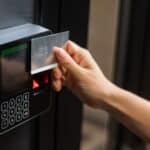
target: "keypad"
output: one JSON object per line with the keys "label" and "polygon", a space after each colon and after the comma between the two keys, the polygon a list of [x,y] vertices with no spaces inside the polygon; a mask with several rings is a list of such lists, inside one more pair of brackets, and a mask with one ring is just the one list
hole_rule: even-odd
{"label": "keypad", "polygon": [[30,105],[29,101],[30,97],[30,93],[28,92],[21,94],[6,100],[2,103],[0,107],[1,109],[1,129],[5,129],[9,127],[9,126],[13,126],[15,123],[19,123],[20,122],[24,119],[27,119],[29,117],[30,113],[29,105]]}

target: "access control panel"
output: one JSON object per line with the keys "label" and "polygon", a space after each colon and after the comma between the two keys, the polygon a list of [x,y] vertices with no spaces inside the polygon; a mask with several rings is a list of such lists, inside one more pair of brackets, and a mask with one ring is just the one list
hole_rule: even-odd
{"label": "access control panel", "polygon": [[3,30],[0,30],[0,135],[5,133],[38,116],[52,107],[52,95],[51,88],[50,69],[51,69],[57,66],[54,59],[52,52],[53,46],[62,46],[67,41],[69,37],[69,33],[67,32],[52,34],[50,30],[40,26],[31,24],[26,24],[20,26],[7,29]]}

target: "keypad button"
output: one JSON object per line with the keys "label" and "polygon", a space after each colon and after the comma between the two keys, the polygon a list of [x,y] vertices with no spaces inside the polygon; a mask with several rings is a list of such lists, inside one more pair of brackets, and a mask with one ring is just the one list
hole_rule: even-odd
{"label": "keypad button", "polygon": [[1,105],[1,111],[5,111],[8,110],[8,102],[3,102]]}
{"label": "keypad button", "polygon": [[9,115],[11,116],[15,115],[15,109],[13,108],[9,110]]}
{"label": "keypad button", "polygon": [[29,92],[25,93],[24,92],[23,97],[24,101],[29,101]]}
{"label": "keypad button", "polygon": [[6,111],[1,114],[1,119],[7,119],[8,117],[8,112]]}
{"label": "keypad button", "polygon": [[16,103],[17,105],[22,103],[22,95],[20,95],[16,97]]}
{"label": "keypad button", "polygon": [[29,102],[24,102],[23,107],[25,109],[29,109]]}
{"label": "keypad button", "polygon": [[2,120],[1,125],[1,129],[6,129],[9,125],[9,124],[8,120]]}
{"label": "keypad button", "polygon": [[20,105],[19,104],[16,108],[16,112],[18,113],[22,112],[22,106]]}
{"label": "keypad button", "polygon": [[25,111],[23,113],[23,118],[25,119],[29,117],[29,110]]}
{"label": "keypad button", "polygon": [[8,117],[8,111],[4,111],[6,112],[1,113],[1,118],[3,119],[7,119]]}
{"label": "keypad button", "polygon": [[9,123],[11,126],[15,124],[15,117],[14,116],[9,119]]}
{"label": "keypad button", "polygon": [[19,122],[22,120],[22,114],[20,113],[21,114],[17,114],[16,117],[16,121]]}
{"label": "keypad button", "polygon": [[10,108],[14,108],[15,106],[15,99],[13,98],[11,98],[9,102],[9,106]]}

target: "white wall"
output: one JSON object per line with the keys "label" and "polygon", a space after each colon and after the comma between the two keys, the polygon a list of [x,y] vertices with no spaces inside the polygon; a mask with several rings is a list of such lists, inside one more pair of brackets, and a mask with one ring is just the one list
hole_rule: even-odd
{"label": "white wall", "polygon": [[116,32],[117,27],[118,11],[118,0],[91,0],[91,8],[90,19],[89,30],[88,47],[97,61],[100,65],[103,71],[106,75],[107,77],[111,78],[113,73],[114,56],[115,52],[115,48]]}

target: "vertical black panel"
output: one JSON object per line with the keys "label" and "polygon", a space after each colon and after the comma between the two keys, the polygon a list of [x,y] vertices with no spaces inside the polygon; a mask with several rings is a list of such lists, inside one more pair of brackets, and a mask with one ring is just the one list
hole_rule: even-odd
{"label": "vertical black panel", "polygon": [[0,146],[2,150],[21,150],[19,149],[26,150],[36,150],[36,143],[35,134],[36,136],[35,126],[34,122],[29,122],[5,134],[0,136]]}
{"label": "vertical black panel", "polygon": [[145,44],[144,47],[145,45],[144,49],[143,58],[142,71],[141,69],[142,75],[142,79],[140,83],[140,88],[141,86],[140,93],[140,94],[148,99],[150,99],[150,3],[148,6],[147,16],[147,20],[148,20],[146,25],[147,29],[145,33]]}
{"label": "vertical black panel", "polygon": [[73,95],[66,89],[63,89],[63,90],[59,96],[57,103],[57,118],[56,135],[57,135],[56,140],[56,150],[78,150],[80,145],[80,140],[81,122],[82,116],[81,111],[82,106],[78,99]]}
{"label": "vertical black panel", "polygon": [[48,27],[50,29],[54,32],[58,32],[59,20],[60,3],[60,0],[42,0],[41,5],[41,10],[42,8],[41,15],[41,19],[40,24],[41,24],[46,27]]}
{"label": "vertical black panel", "polygon": [[40,117],[37,123],[38,123],[39,127],[38,125],[38,134],[39,132],[38,136],[39,140],[37,143],[38,147],[39,150],[55,150],[55,144],[56,134],[55,125],[56,127],[55,121],[56,117],[55,112],[55,95],[53,95],[52,100],[53,98],[52,107],[49,112],[48,112]]}
{"label": "vertical black panel", "polygon": [[[56,119],[57,121],[56,112],[56,99],[54,91],[49,91],[52,92],[52,100],[53,98],[52,106],[51,110],[37,119],[38,129],[38,149],[41,150],[55,150],[56,148]],[[48,28],[54,32],[58,32],[59,13],[60,9],[59,7],[60,5],[59,0],[41,0],[40,3],[39,7],[38,5],[40,11],[40,15],[38,19],[38,24],[40,24]],[[43,99],[44,101],[44,98]]]}
{"label": "vertical black panel", "polygon": [[[80,102],[68,89],[64,88],[62,92],[58,95],[57,104],[57,129],[56,127],[57,134],[56,149],[59,150],[78,150],[80,145],[81,128],[82,112],[82,106]],[[87,40],[88,27],[89,7],[89,1],[87,0],[81,0],[83,1],[77,0],[62,0],[60,6],[61,4],[61,9],[59,17],[60,17],[59,24],[59,31],[71,30],[70,31],[70,38],[78,43],[83,46],[86,46]]]}
{"label": "vertical black panel", "polygon": [[71,36],[70,38],[75,41],[81,45],[85,47],[87,43],[88,26],[89,12],[89,0],[70,0],[62,0],[61,5],[61,9],[60,18],[61,16],[59,27],[60,31],[69,30],[70,30],[71,34]]}
{"label": "vertical black panel", "polygon": [[[43,147],[45,150],[47,149],[68,150],[79,150],[80,138],[81,121],[82,115],[82,106],[78,99],[66,89],[64,88],[62,92],[60,93],[56,93],[56,96],[55,103],[53,106],[54,111],[40,118],[40,145],[41,143],[40,149],[43,150]],[[46,26],[54,32],[57,32],[66,30],[70,30],[71,34],[71,39],[74,40],[80,44],[84,46],[86,46],[87,37],[88,23],[89,0],[80,1],[66,0],[55,0],[51,1],[47,0],[43,0],[41,6],[43,11],[42,12],[42,16],[41,21],[42,25]],[[53,122],[53,118],[55,121],[55,125],[54,123],[55,128],[52,132],[53,126],[52,127]],[[55,148],[50,145],[52,141],[54,142],[56,147]]]}

